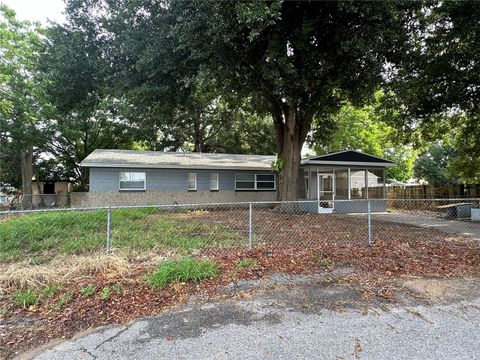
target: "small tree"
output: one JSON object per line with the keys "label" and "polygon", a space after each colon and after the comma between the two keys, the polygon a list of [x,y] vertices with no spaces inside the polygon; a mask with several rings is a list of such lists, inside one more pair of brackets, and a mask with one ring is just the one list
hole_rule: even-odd
{"label": "small tree", "polygon": [[[2,173],[0,181],[6,181],[16,177],[2,171],[20,171],[25,207],[30,207],[32,199],[32,184],[34,152],[43,146],[42,134],[44,128],[44,114],[48,111],[49,105],[45,99],[43,79],[38,72],[38,60],[43,48],[41,39],[43,30],[36,24],[19,21],[15,18],[15,12],[4,5],[0,4],[0,89],[1,93],[0,102],[0,156]],[[11,166],[10,159],[19,159],[20,163],[16,166]]]}

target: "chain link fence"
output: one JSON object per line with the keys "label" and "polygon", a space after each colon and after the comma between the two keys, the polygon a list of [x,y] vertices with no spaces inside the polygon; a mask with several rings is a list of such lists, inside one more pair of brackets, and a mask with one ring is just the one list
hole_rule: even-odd
{"label": "chain link fence", "polygon": [[156,255],[164,257],[187,254],[209,253],[221,254],[238,249],[262,247],[273,251],[277,248],[304,249],[321,247],[324,243],[350,244],[368,246],[378,242],[398,241],[402,242],[474,239],[480,240],[480,221],[476,221],[480,207],[480,199],[392,200],[353,200],[270,202],[115,207],[75,209],[71,208],[15,211],[0,211],[0,260],[5,261],[32,258],[44,259],[59,254],[89,254],[100,253],[124,255],[132,259]]}

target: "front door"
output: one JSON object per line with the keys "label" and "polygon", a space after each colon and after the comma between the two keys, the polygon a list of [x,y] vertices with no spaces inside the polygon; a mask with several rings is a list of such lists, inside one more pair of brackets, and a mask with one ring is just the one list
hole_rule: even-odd
{"label": "front door", "polygon": [[319,173],[317,180],[317,198],[319,201],[318,205],[319,207],[319,212],[332,212],[333,208],[334,192],[334,181],[333,174],[329,173]]}

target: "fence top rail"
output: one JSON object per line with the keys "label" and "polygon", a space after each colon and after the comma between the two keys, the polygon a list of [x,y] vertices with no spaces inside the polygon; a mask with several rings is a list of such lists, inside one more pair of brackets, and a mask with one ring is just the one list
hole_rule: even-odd
{"label": "fence top rail", "polygon": [[[431,199],[391,199],[383,198],[381,199],[346,199],[324,200],[301,200],[279,201],[263,201],[241,202],[196,203],[187,203],[183,204],[179,203],[171,204],[159,204],[137,205],[120,205],[104,206],[82,207],[68,207],[56,208],[38,209],[12,210],[0,211],[0,215],[6,215],[30,213],[56,212],[69,211],[90,211],[97,210],[120,209],[139,209],[156,208],[160,209],[185,208],[214,207],[222,207],[241,206],[248,207],[251,203],[253,206],[258,205],[269,205],[290,204],[307,203],[334,202],[338,203],[380,201],[416,202],[422,202],[447,201],[451,202],[458,201],[465,201],[465,198],[455,198],[447,199],[443,198]],[[480,198],[470,198],[469,201],[480,201]]]}

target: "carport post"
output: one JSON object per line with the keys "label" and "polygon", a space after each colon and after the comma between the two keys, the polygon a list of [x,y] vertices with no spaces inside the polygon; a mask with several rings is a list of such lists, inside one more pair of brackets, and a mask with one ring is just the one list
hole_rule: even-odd
{"label": "carport post", "polygon": [[368,230],[368,244],[371,245],[372,245],[372,237],[371,220],[371,205],[370,200],[367,200],[367,206]]}
{"label": "carport post", "polygon": [[252,248],[252,202],[250,202],[249,205],[249,240],[248,247],[250,251]]}
{"label": "carport post", "polygon": [[110,250],[111,242],[110,244],[111,238],[110,240],[111,233],[110,235],[111,221],[111,209],[112,208],[108,207],[107,212],[107,232],[106,251],[106,255],[109,256],[110,254]]}

